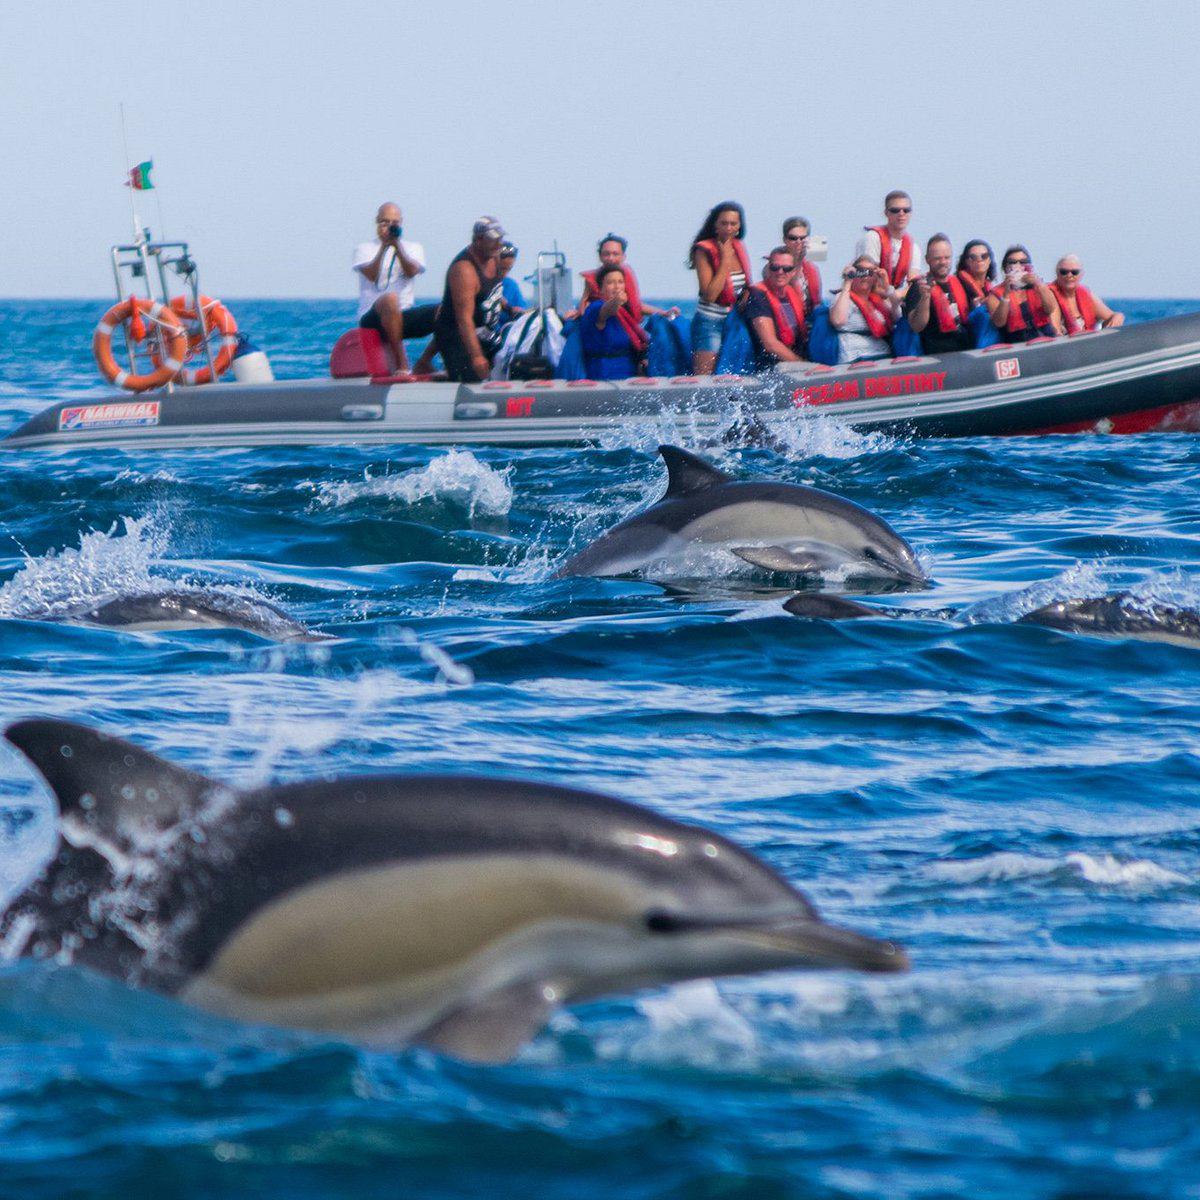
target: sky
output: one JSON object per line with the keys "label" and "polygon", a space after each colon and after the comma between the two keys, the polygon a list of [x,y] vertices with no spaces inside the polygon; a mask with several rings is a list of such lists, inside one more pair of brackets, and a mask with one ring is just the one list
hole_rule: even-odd
{"label": "sky", "polygon": [[783,217],[804,214],[830,242],[827,282],[850,257],[863,225],[881,220],[883,194],[897,186],[913,194],[915,234],[949,233],[957,250],[968,237],[1028,244],[1043,274],[1066,251],[1082,255],[1090,284],[1103,296],[1199,297],[1197,211],[1200,183],[1192,126],[1200,105],[1198,0],[921,3],[777,0],[436,3],[219,0],[187,5],[78,0],[31,4],[0,0],[0,163],[0,297],[112,296],[109,246],[131,234],[119,108],[125,103],[130,161],[153,159],[156,190],[141,197],[142,219],[157,234],[190,241],[206,292],[223,297],[354,297],[353,247],[374,236],[374,210],[386,199],[402,204],[406,235],[424,244],[430,266],[418,294],[439,295],[446,267],[480,213],[496,213],[520,247],[519,274],[557,240],[575,271],[595,265],[595,241],[609,229],[624,234],[646,295],[687,296],[696,286],[683,261],[708,208],[731,197],[747,208],[747,244],[756,260],[778,242]]}

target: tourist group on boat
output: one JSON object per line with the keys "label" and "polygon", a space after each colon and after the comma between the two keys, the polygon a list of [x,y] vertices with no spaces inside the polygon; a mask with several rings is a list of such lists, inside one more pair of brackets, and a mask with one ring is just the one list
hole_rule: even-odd
{"label": "tourist group on boat", "polygon": [[[1125,318],[1082,284],[1083,265],[1073,253],[1059,259],[1050,283],[1037,273],[1027,248],[1010,245],[999,260],[986,240],[970,239],[956,259],[948,236],[936,232],[921,249],[908,230],[914,206],[908,193],[896,189],[885,196],[882,223],[865,227],[854,259],[841,272],[840,284],[825,303],[819,267],[807,255],[812,226],[805,217],[790,217],[782,223],[781,240],[765,257],[758,280],[746,244],[745,209],[734,200],[713,205],[691,243],[686,259],[698,282],[697,310],[685,337],[678,308],[662,309],[643,301],[625,237],[610,231],[597,241],[598,267],[582,272],[585,287],[577,306],[560,315],[568,324],[558,347],[574,342],[587,379],[623,379],[645,374],[655,338],[670,340],[696,376],[723,370],[767,370],[786,362],[846,363],[909,354],[939,355],[997,343],[1022,343],[1121,326]],[[494,216],[475,221],[470,242],[448,265],[441,302],[416,304],[415,281],[427,268],[422,245],[404,237],[401,209],[389,202],[378,209],[375,238],[356,247],[353,266],[359,281],[359,325],[375,332],[391,350],[398,373],[430,374],[439,353],[450,380],[473,382],[488,379],[510,325],[526,311],[521,287],[510,276],[519,252]],[[405,340],[431,338],[420,358],[410,367]]]}

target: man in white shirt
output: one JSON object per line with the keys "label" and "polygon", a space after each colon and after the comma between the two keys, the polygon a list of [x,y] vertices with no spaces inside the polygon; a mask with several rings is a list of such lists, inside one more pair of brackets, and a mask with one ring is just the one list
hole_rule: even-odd
{"label": "man in white shirt", "polygon": [[353,268],[359,277],[358,325],[378,331],[391,347],[398,372],[405,373],[410,369],[403,339],[429,336],[433,331],[437,303],[415,306],[414,278],[426,270],[424,250],[420,244],[402,238],[402,212],[395,203],[385,203],[378,209],[376,221],[377,241],[360,243],[355,249]]}
{"label": "man in white shirt", "polygon": [[864,227],[864,235],[856,245],[856,257],[867,256],[886,270],[889,285],[897,299],[904,299],[911,281],[922,274],[917,245],[908,230],[913,208],[911,197],[904,191],[894,190],[885,197],[884,206],[885,225]]}

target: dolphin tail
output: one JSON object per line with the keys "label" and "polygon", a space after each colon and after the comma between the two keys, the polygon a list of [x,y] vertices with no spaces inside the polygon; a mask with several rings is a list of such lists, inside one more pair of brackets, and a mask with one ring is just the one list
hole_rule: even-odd
{"label": "dolphin tail", "polygon": [[84,819],[91,829],[125,850],[144,832],[167,829],[197,811],[207,795],[221,786],[203,775],[175,766],[126,741],[73,722],[46,718],[23,720],[9,726],[3,733],[7,740],[25,755],[55,793],[62,816]]}

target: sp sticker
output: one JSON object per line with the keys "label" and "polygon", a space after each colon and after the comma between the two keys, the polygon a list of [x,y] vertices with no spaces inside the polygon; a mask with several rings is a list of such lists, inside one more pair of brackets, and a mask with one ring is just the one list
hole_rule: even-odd
{"label": "sp sticker", "polygon": [[1015,358],[997,360],[994,364],[996,377],[1000,381],[1006,381],[1020,377],[1020,361]]}

